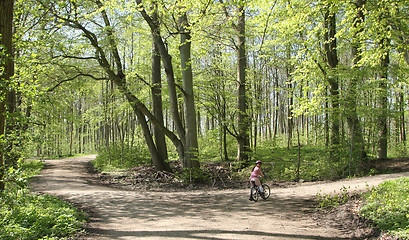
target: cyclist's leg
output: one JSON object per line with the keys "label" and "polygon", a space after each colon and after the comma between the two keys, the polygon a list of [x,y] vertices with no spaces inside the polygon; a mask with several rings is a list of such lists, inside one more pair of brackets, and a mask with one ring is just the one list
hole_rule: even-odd
{"label": "cyclist's leg", "polygon": [[249,200],[253,200],[252,194],[252,190],[254,182],[251,178],[250,180],[250,193]]}
{"label": "cyclist's leg", "polygon": [[255,179],[255,183],[258,188],[261,194],[262,192],[263,194],[263,190],[260,179],[256,178]]}
{"label": "cyclist's leg", "polygon": [[250,195],[249,200],[254,201],[253,194],[253,189],[256,189],[257,187],[256,182],[256,178],[251,178],[250,181]]}

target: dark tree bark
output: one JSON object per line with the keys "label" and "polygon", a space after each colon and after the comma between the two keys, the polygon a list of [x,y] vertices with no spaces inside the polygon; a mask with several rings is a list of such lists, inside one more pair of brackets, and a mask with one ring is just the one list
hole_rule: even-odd
{"label": "dark tree bark", "polygon": [[388,143],[387,145],[388,133],[387,120],[388,112],[387,87],[388,71],[389,63],[390,63],[388,46],[390,43],[390,39],[381,39],[381,47],[385,54],[382,54],[381,63],[381,71],[379,83],[379,89],[380,93],[378,95],[378,107],[380,111],[378,118],[379,134],[378,147],[377,154],[377,158],[383,159],[387,158],[387,151]]}
{"label": "dark tree bark", "polygon": [[327,73],[327,80],[330,86],[330,92],[331,112],[330,116],[331,130],[330,154],[333,161],[339,161],[338,150],[340,141],[339,138],[340,131],[339,104],[339,90],[338,79],[336,75],[336,69],[338,65],[337,45],[336,38],[336,16],[331,7],[332,6],[327,6],[326,11],[324,15],[325,39],[324,47],[328,65],[330,70]]}
{"label": "dark tree bark", "polygon": [[[155,43],[153,39],[152,48],[152,85],[151,89],[152,97],[152,104],[153,114],[161,125],[164,125],[163,116],[162,98],[161,73],[161,60],[159,50]],[[167,161],[168,159],[167,145],[166,143],[165,134],[155,125],[153,125],[156,145],[158,152],[159,158],[163,161]],[[153,14],[153,19],[157,22],[157,15],[156,10]],[[158,33],[161,30],[157,29]],[[168,168],[167,171],[171,171]]]}
{"label": "dark tree bark", "polygon": [[[182,90],[185,100],[185,107],[186,133],[182,123],[183,123],[179,109],[178,97],[176,90],[176,85],[171,57],[159,31],[159,23],[156,21],[142,8],[140,12],[150,28],[157,47],[158,47],[167,78],[172,117],[179,139],[182,144],[182,149],[184,152],[182,161],[184,168],[199,167],[200,165],[197,156],[198,149],[197,136],[196,116],[194,103],[193,90],[192,73],[190,64],[190,33],[185,29],[187,26],[187,20],[186,15],[182,15],[180,19],[183,27],[181,37],[182,44],[181,45],[180,52],[182,63],[182,71],[184,82],[183,90]],[[142,0],[135,0],[138,4],[142,5]]]}
{"label": "dark tree bark", "polygon": [[14,73],[13,51],[12,46],[12,30],[13,12],[14,0],[0,0],[0,75],[0,136],[3,136],[1,140],[2,142],[0,145],[0,191],[3,191],[5,186],[4,179],[5,170],[4,155],[4,139],[6,120],[6,104],[5,100],[8,94],[9,94],[8,87],[9,82]]}

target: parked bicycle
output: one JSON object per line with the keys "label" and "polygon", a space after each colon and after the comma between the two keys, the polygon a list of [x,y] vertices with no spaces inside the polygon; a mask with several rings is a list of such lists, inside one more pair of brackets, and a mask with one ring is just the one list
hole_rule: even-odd
{"label": "parked bicycle", "polygon": [[263,191],[261,192],[259,187],[257,185],[256,187],[255,181],[251,181],[250,198],[252,200],[256,202],[258,201],[259,197],[259,195],[262,199],[266,200],[270,195],[270,188],[267,184],[263,183],[262,184],[261,178],[259,178],[260,180]]}

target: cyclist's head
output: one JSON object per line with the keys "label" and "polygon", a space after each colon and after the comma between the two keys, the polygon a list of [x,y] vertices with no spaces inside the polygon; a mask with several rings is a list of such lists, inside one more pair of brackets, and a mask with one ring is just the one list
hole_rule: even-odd
{"label": "cyclist's head", "polygon": [[262,162],[260,161],[256,161],[256,166],[258,164],[262,164]]}

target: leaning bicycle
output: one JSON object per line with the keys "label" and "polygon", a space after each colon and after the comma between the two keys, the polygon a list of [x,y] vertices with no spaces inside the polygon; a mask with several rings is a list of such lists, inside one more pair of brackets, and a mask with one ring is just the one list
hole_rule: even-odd
{"label": "leaning bicycle", "polygon": [[261,178],[260,180],[263,191],[262,193],[257,185],[256,187],[255,181],[251,181],[250,198],[250,200],[257,202],[259,198],[259,195],[262,199],[266,200],[270,195],[270,187],[266,184],[261,182]]}

